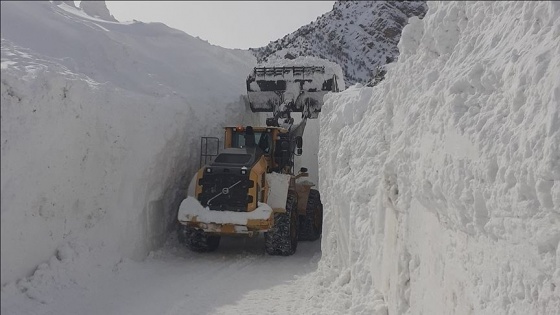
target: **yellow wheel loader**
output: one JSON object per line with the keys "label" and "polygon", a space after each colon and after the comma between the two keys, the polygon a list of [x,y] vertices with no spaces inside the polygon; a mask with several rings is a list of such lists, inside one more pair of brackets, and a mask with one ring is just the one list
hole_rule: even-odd
{"label": "yellow wheel loader", "polygon": [[[296,181],[300,178],[308,176],[307,169],[301,168],[298,173],[294,174],[294,157],[302,154],[302,137],[307,119],[316,119],[323,103],[323,96],[329,92],[338,92],[337,75],[325,73],[325,67],[256,67],[246,80],[248,104],[253,112],[270,112],[274,115],[266,120],[266,126],[237,126],[225,127],[224,148],[213,157],[211,161],[200,168],[191,181],[188,196],[182,203],[178,212],[179,229],[177,238],[193,251],[206,252],[215,250],[219,245],[221,235],[235,235],[254,236],[264,232],[266,252],[271,255],[291,255],[296,251],[298,240],[316,240],[321,236],[323,210],[319,192],[311,187],[315,185],[308,181]],[[302,112],[302,121],[295,125],[291,112]],[[209,137],[203,137],[201,144],[201,159],[213,154],[202,153],[204,140],[207,150]]]}

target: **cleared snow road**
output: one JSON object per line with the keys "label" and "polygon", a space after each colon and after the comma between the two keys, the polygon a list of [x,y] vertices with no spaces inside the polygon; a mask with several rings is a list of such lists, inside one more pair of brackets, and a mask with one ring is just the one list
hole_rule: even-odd
{"label": "cleared snow road", "polygon": [[[11,298],[2,297],[2,314],[132,314],[136,315],[151,314],[237,314],[242,311],[257,314],[275,313],[289,311],[291,307],[284,302],[289,300],[293,288],[281,284],[288,284],[300,276],[315,270],[321,255],[320,248],[320,241],[300,243],[296,254],[290,257],[267,256],[263,251],[264,241],[262,237],[253,239],[235,238],[224,238],[218,251],[212,253],[200,254],[193,253],[179,245],[175,240],[170,240],[164,248],[152,253],[144,262],[125,261],[112,268],[84,270],[86,279],[73,279],[62,285],[60,281],[54,282],[42,291],[48,291],[48,299],[33,299],[20,294]],[[280,297],[270,293],[275,291]]]}

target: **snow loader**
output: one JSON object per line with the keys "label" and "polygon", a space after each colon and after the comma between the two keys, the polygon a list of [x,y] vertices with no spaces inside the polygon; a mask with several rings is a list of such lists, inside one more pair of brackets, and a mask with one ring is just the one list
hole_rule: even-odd
{"label": "snow loader", "polygon": [[[329,92],[338,92],[337,75],[325,73],[325,67],[309,66],[288,67],[255,67],[246,79],[247,93],[246,101],[253,112],[268,112],[274,114],[266,120],[266,126],[235,126],[225,127],[224,146],[223,150],[214,154],[203,152],[203,142],[214,139],[220,142],[218,138],[204,137],[201,141],[201,159],[213,156],[210,162],[203,165],[191,180],[188,196],[181,204],[178,214],[178,240],[195,252],[209,252],[217,249],[222,235],[239,235],[252,237],[264,232],[265,250],[268,254],[286,256],[294,254],[299,240],[316,240],[321,236],[323,210],[319,191],[311,188],[315,185],[307,180],[296,181],[308,176],[307,169],[302,167],[295,175],[294,168],[294,157],[302,154],[302,137],[307,120],[317,118],[323,104],[323,96]],[[302,112],[301,122],[295,125],[292,112]]]}

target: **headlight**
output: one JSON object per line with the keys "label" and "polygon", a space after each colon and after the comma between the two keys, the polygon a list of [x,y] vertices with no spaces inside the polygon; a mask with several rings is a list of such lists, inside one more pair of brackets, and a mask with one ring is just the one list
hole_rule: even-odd
{"label": "headlight", "polygon": [[206,168],[206,173],[211,173],[212,172],[211,168]]}

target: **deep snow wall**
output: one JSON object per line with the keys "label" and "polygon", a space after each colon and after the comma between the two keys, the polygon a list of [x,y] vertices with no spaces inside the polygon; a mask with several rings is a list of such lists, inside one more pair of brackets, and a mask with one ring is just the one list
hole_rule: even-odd
{"label": "deep snow wall", "polygon": [[223,136],[222,125],[237,123],[246,112],[240,95],[245,94],[245,78],[257,60],[247,52],[217,47],[161,24],[113,23],[92,18],[64,4],[57,6],[48,2],[2,2],[1,159],[1,271],[2,285],[28,275],[54,255],[61,260],[69,246],[104,253],[96,256],[117,262],[121,257],[140,258],[163,242],[176,219],[176,211],[185,194],[190,178],[198,167],[200,136]]}
{"label": "deep snow wall", "polygon": [[428,2],[429,10],[424,19],[412,18],[404,29],[399,45],[399,61],[390,66],[385,80],[373,89],[355,85],[344,92],[328,97],[321,116],[321,136],[319,150],[320,183],[325,211],[322,251],[319,273],[323,275],[313,295],[324,299],[317,303],[326,313],[385,314],[560,314],[560,3],[544,2]]}

